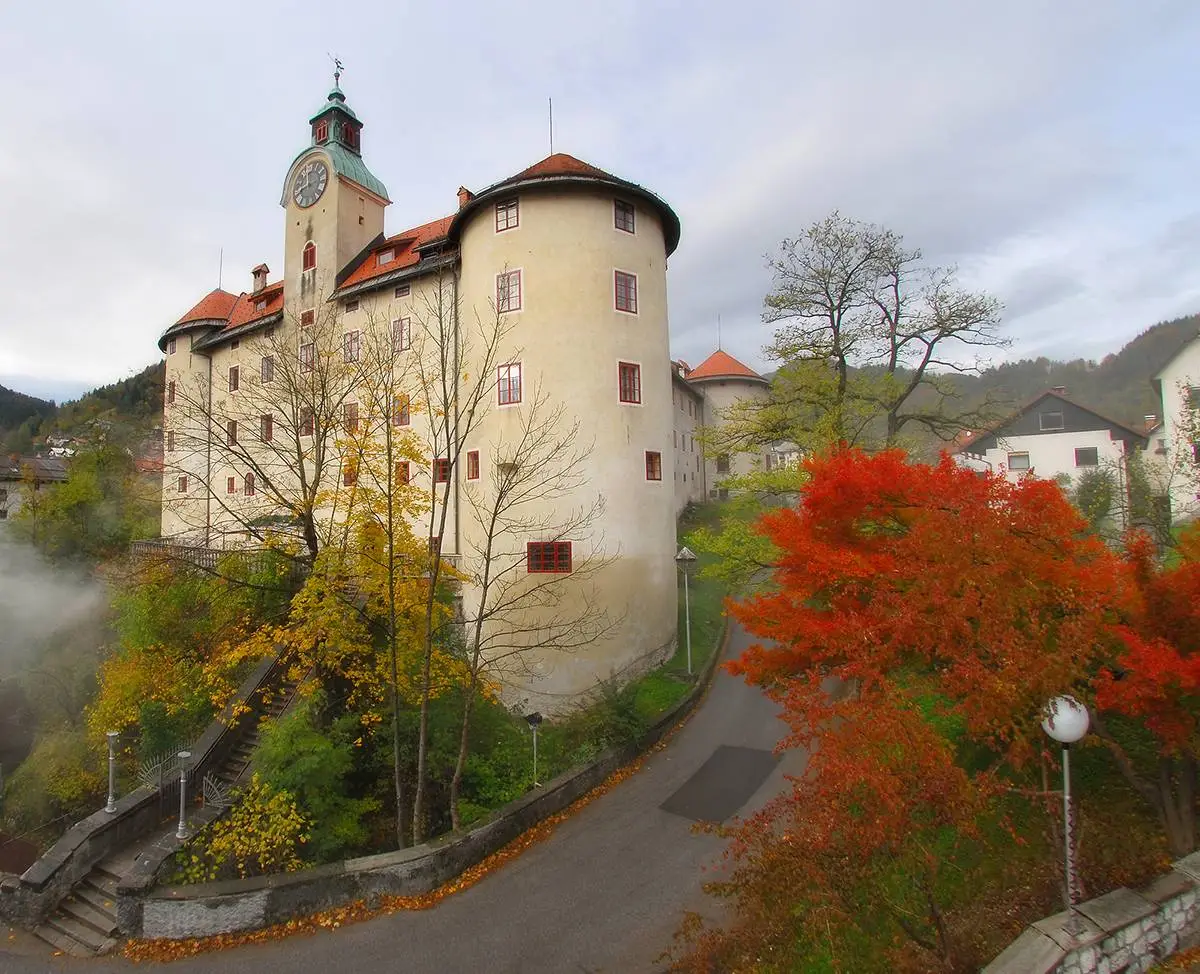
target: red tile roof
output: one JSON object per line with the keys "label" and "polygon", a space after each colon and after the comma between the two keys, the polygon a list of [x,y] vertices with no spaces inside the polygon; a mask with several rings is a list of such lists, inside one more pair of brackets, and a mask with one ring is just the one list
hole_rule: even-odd
{"label": "red tile roof", "polygon": [[529,167],[521,172],[503,181],[503,183],[513,183],[527,179],[568,175],[581,175],[612,179],[616,177],[568,154],[556,153]]}
{"label": "red tile roof", "polygon": [[[373,278],[415,265],[420,261],[418,250],[429,243],[445,237],[453,217],[448,216],[386,238],[369,251],[359,265],[339,286],[338,291],[369,281]],[[389,250],[393,251],[392,260],[379,264],[378,255]]]}
{"label": "red tile roof", "polygon": [[690,380],[720,377],[748,377],[762,380],[764,378],[722,350],[716,350],[698,366],[687,373],[686,378]]}
{"label": "red tile roof", "polygon": [[[279,281],[272,284],[268,284],[261,290],[252,294],[243,293],[237,298],[228,318],[229,322],[224,330],[229,330],[282,311],[283,305],[283,282]],[[264,307],[260,309],[258,303],[264,303]]]}
{"label": "red tile roof", "polygon": [[219,288],[212,291],[176,322],[177,325],[199,320],[212,319],[227,319],[235,303],[238,299],[233,295]]}

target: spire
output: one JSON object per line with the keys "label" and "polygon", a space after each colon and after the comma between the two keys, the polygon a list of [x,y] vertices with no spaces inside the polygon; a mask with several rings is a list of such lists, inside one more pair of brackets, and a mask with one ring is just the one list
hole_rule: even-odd
{"label": "spire", "polygon": [[313,145],[327,145],[334,143],[341,145],[356,155],[361,155],[361,134],[362,124],[347,103],[345,96],[340,87],[340,78],[344,68],[339,60],[333,58],[335,67],[334,74],[334,85],[327,97],[326,102],[310,120]]}

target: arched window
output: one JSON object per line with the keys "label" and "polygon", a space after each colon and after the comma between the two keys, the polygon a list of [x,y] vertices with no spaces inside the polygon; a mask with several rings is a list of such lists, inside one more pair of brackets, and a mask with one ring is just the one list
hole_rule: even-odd
{"label": "arched window", "polygon": [[316,264],[316,246],[310,241],[304,246],[302,257],[302,270],[307,271],[315,268]]}

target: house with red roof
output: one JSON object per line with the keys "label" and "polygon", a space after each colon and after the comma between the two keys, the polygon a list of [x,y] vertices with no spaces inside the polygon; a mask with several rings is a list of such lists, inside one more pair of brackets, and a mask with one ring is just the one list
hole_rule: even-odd
{"label": "house with red roof", "polygon": [[[504,547],[519,561],[511,570],[532,576],[575,573],[590,562],[604,564],[568,601],[600,598],[619,624],[601,638],[570,653],[536,650],[503,682],[506,696],[531,708],[559,710],[614,673],[630,676],[673,652],[676,636],[675,516],[679,495],[704,497],[716,468],[701,457],[694,430],[735,391],[765,387],[765,381],[723,353],[682,376],[669,356],[666,263],[680,242],[680,220],[665,200],[641,185],[565,153],[555,153],[482,189],[449,191],[446,211],[403,221],[398,233],[384,226],[398,207],[364,156],[363,123],[337,84],[308,122],[308,141],[284,168],[281,191],[283,260],[277,277],[263,262],[253,268],[246,291],[210,290],[163,331],[159,345],[166,356],[162,538],[217,548],[262,543],[256,525],[287,526],[290,517],[280,494],[300,483],[301,468],[287,457],[304,455],[304,477],[316,476],[312,457],[333,456],[314,488],[338,511],[357,478],[343,435],[372,420],[352,381],[321,388],[313,365],[327,356],[350,374],[373,341],[388,340],[410,382],[387,420],[421,458],[396,463],[395,477],[439,498],[450,483],[444,530],[429,544],[471,577],[485,540],[473,511],[489,496],[534,403],[561,410],[564,423],[575,424],[582,461],[571,493],[533,501]],[[478,375],[487,386],[486,412],[448,457],[421,393],[433,378],[465,393]],[[430,357],[432,334],[442,324],[466,339],[461,362]],[[480,327],[502,321],[494,357],[481,367]],[[595,523],[571,529],[571,510],[598,510]],[[280,399],[279,390],[287,382],[306,388],[303,402]],[[472,617],[474,588],[463,584],[464,616]],[[692,419],[683,447],[678,415]],[[540,623],[532,618],[521,628],[534,640]]]}

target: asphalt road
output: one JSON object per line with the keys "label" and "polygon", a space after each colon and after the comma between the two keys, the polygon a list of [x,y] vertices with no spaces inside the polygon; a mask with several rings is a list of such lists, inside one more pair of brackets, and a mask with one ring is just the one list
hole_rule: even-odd
{"label": "asphalt road", "polygon": [[[694,833],[688,815],[715,809],[747,814],[783,787],[783,773],[799,773],[804,757],[792,752],[776,763],[760,753],[773,747],[785,730],[773,706],[757,691],[719,670],[706,700],[666,747],[650,756],[641,771],[561,824],[552,836],[475,885],[427,911],[399,913],[333,931],[211,953],[165,965],[132,965],[120,959],[81,961],[27,953],[27,940],[16,954],[0,943],[1,974],[86,971],[107,974],[168,970],[173,974],[248,971],[258,974],[294,974],[311,971],[377,974],[452,974],[456,972],[640,974],[664,969],[660,958],[687,909],[711,915],[716,907],[701,887],[720,867],[723,843],[714,836]],[[737,653],[750,641],[740,627],[731,634],[729,653]]]}

